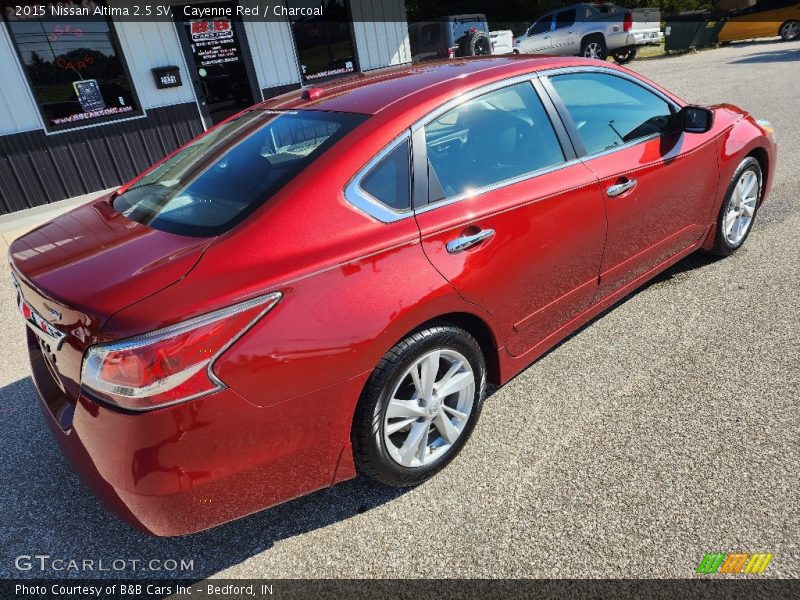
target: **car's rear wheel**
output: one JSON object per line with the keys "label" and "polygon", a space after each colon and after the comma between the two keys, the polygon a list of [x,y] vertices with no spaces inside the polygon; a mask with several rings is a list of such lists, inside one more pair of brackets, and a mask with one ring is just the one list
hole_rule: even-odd
{"label": "car's rear wheel", "polygon": [[581,57],[597,59],[603,61],[607,59],[607,50],[604,38],[600,35],[592,35],[583,39],[581,45]]}
{"label": "car's rear wheel", "polygon": [[746,157],[738,167],[729,186],[718,217],[715,243],[711,253],[721,256],[728,256],[742,246],[751,231],[753,222],[761,200],[763,176],[759,162],[754,157]]}
{"label": "car's rear wheel", "polygon": [[423,482],[447,465],[458,453],[469,437],[479,416],[485,394],[486,380],[485,361],[478,343],[466,332],[447,323],[413,333],[393,347],[384,357],[369,379],[356,410],[351,438],[358,471],[389,485],[408,486]]}
{"label": "car's rear wheel", "polygon": [[615,61],[619,64],[626,64],[632,61],[635,57],[637,52],[637,48],[633,47],[629,47],[627,48],[615,51],[612,55]]}
{"label": "car's rear wheel", "polygon": [[800,21],[792,20],[793,21],[788,21],[782,24],[780,28],[779,33],[782,39],[786,41],[792,41],[796,40],[800,38]]}

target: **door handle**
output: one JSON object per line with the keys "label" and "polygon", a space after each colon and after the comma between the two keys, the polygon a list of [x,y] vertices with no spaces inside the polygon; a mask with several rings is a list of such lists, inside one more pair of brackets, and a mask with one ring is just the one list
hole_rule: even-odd
{"label": "door handle", "polygon": [[452,240],[446,244],[447,253],[454,254],[460,252],[479,244],[495,235],[495,230],[491,229],[484,229],[472,235],[464,236]]}
{"label": "door handle", "polygon": [[616,184],[611,186],[607,188],[607,195],[610,197],[616,197],[631,189],[635,187],[638,181],[634,179],[630,179],[626,181],[618,184]]}

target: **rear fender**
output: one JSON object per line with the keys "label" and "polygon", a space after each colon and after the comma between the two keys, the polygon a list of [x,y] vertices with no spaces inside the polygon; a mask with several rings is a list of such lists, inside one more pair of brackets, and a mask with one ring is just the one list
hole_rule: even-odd
{"label": "rear fender", "polygon": [[488,316],[477,307],[463,300],[452,287],[430,264],[416,241],[377,255],[368,256],[282,287],[284,297],[279,304],[220,357],[214,369],[218,377],[247,400],[259,406],[271,406],[372,371],[387,351],[410,331],[426,322],[448,313],[470,313],[488,323]]}

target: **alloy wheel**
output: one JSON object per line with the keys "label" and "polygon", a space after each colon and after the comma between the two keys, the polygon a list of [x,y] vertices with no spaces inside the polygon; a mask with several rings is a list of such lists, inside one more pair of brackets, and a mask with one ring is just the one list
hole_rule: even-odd
{"label": "alloy wheel", "polygon": [[747,170],[742,173],[730,198],[723,222],[723,232],[728,243],[732,246],[738,246],[747,234],[752,224],[760,191],[758,176],[753,170]]}
{"label": "alloy wheel", "polygon": [[469,420],[473,407],[476,386],[475,375],[469,362],[461,353],[448,349],[438,349],[421,356],[403,373],[393,391],[385,412],[383,427],[383,436],[386,449],[393,460],[404,467],[417,467],[426,466],[441,459],[450,451]]}
{"label": "alloy wheel", "polygon": [[602,50],[600,44],[597,42],[589,42],[586,46],[584,52],[584,58],[600,59],[602,54]]}
{"label": "alloy wheel", "polygon": [[800,35],[800,22],[796,21],[791,21],[784,24],[782,28],[781,36],[784,40],[791,41],[797,39]]}
{"label": "alloy wheel", "polygon": [[490,49],[488,40],[479,39],[475,45],[475,55],[479,56],[490,55]]}
{"label": "alloy wheel", "polygon": [[631,61],[635,56],[636,51],[630,48],[629,50],[616,53],[614,56],[615,60],[620,64],[624,64]]}

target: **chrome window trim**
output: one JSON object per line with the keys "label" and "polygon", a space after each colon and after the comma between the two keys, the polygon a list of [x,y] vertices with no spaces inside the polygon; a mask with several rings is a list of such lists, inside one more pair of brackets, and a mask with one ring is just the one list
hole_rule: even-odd
{"label": "chrome window trim", "polygon": [[[401,211],[393,209],[361,188],[361,183],[377,164],[403,142],[410,143],[411,130],[406,129],[402,134],[393,140],[371,159],[365,166],[361,168],[345,187],[344,194],[345,198],[352,206],[382,222],[387,223],[395,222],[412,216],[413,212],[410,201],[409,208]],[[409,176],[409,187],[412,180]]]}
{"label": "chrome window trim", "polygon": [[592,72],[619,77],[627,80],[649,91],[666,102],[675,110],[680,110],[681,107],[672,99],[646,82],[636,77],[610,67],[596,66],[583,66],[557,67],[537,72],[541,76],[549,77],[573,73]]}
{"label": "chrome window trim", "polygon": [[636,139],[614,147],[592,153],[588,153],[580,158],[584,161],[584,162],[608,155],[616,152],[625,149],[647,142],[657,139],[662,135],[658,133],[654,133],[641,138]]}
{"label": "chrome window trim", "polygon": [[543,168],[484,186],[480,188],[442,199],[416,209],[415,213],[423,213],[432,210],[503,188],[546,174],[576,165],[581,162],[581,158],[576,158]]}
{"label": "chrome window trim", "polygon": [[534,73],[529,73],[498,81],[463,94],[458,97],[448,101],[438,107],[414,123],[410,128],[413,133],[439,117],[464,103],[491,92],[527,81],[532,81],[539,77],[539,72]]}
{"label": "chrome window trim", "polygon": [[394,139],[357,172],[346,187],[344,192],[345,198],[352,206],[384,223],[395,222],[425,212],[512,185],[580,163],[655,139],[661,134],[654,134],[596,153],[588,154],[557,164],[501,181],[450,197],[413,209],[398,211],[392,209],[360,188],[360,183],[374,166],[402,142],[410,139],[410,135],[447,112],[464,103],[491,92],[527,81],[531,82],[536,79],[564,74],[584,72],[593,72],[620,77],[644,88],[663,100],[674,110],[680,110],[680,105],[663,93],[635,77],[612,68],[600,66],[572,66],[570,67],[558,67],[524,74],[494,82],[488,85],[472,90],[444,103],[414,123],[398,137]]}

